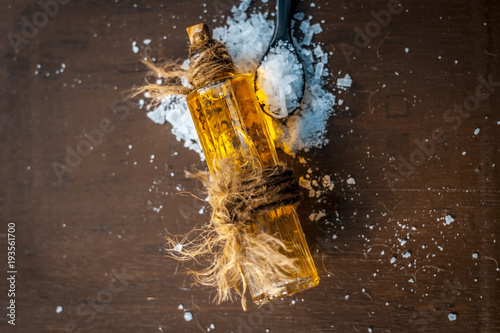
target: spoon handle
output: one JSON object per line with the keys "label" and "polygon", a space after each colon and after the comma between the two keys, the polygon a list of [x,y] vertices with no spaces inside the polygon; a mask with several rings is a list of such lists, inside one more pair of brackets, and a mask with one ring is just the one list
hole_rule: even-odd
{"label": "spoon handle", "polygon": [[273,41],[280,39],[290,40],[290,36],[289,29],[290,20],[291,4],[292,0],[277,0],[276,24],[276,28],[275,33],[273,37]]}

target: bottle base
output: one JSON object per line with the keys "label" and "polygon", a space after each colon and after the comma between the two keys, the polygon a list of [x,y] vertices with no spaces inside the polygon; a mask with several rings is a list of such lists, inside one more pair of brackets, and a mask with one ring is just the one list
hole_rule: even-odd
{"label": "bottle base", "polygon": [[281,286],[277,286],[277,292],[271,294],[264,292],[260,293],[256,295],[252,295],[252,299],[256,305],[260,305],[264,304],[271,300],[285,296],[289,296],[301,291],[312,288],[318,285],[320,279],[317,275],[313,277],[300,278],[287,281],[283,284]]}

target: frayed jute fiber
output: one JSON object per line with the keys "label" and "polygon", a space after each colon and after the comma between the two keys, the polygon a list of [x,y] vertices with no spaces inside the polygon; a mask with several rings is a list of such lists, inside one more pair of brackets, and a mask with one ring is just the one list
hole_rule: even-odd
{"label": "frayed jute fiber", "polygon": [[[291,171],[282,164],[268,168],[261,167],[259,162],[236,167],[232,158],[217,161],[216,172],[212,174],[205,172],[188,173],[188,177],[197,178],[205,185],[212,211],[210,222],[184,236],[166,236],[167,243],[166,250],[167,255],[181,261],[193,261],[204,265],[203,269],[189,271],[196,283],[212,288],[216,293],[213,299],[218,304],[223,301],[232,300],[238,295],[241,299],[242,308],[246,310],[246,300],[245,293],[248,288],[248,282],[254,284],[254,288],[263,291],[268,295],[278,294],[277,281],[285,281],[298,274],[298,268],[286,245],[274,235],[263,232],[250,232],[252,225],[267,212],[280,207],[296,205],[301,197],[301,193]],[[186,95],[190,92],[229,73],[234,74],[236,70],[224,44],[212,39],[206,25],[199,25],[193,30],[188,29],[191,45],[189,52],[190,67],[188,71],[179,64],[171,62],[163,65],[157,65],[149,58],[144,62],[151,71],[151,77],[155,80],[159,77],[163,79],[163,85],[148,83],[135,91],[135,95],[148,93],[152,100],[152,105],[157,104],[169,94]],[[189,238],[196,233],[194,239]]]}
{"label": "frayed jute fiber", "polygon": [[[151,98],[152,104],[157,105],[164,98],[170,95],[185,95],[207,83],[229,73],[236,73],[236,69],[232,60],[224,44],[211,38],[207,26],[205,25],[197,31],[187,31],[190,35],[190,40],[192,44],[189,49],[189,68],[187,69],[177,62],[165,62],[164,64],[158,65],[148,56],[142,61],[151,71],[148,76],[146,85],[135,90],[132,97],[147,92]],[[156,82],[158,78],[162,79],[163,84],[151,83]]]}
{"label": "frayed jute fiber", "polygon": [[243,309],[246,309],[245,294],[249,275],[258,288],[271,295],[278,295],[277,281],[284,281],[297,274],[298,269],[295,265],[295,260],[289,256],[287,246],[275,236],[264,232],[249,232],[252,223],[259,219],[259,215],[264,214],[270,210],[285,206],[295,205],[301,199],[301,193],[289,170],[282,165],[267,169],[253,167],[246,172],[235,172],[232,160],[221,160],[216,174],[206,172],[188,173],[188,177],[200,179],[206,188],[212,210],[210,222],[202,228],[191,231],[199,234],[192,240],[182,236],[167,237],[168,246],[167,254],[171,257],[184,261],[193,260],[197,262],[204,261],[208,266],[201,270],[190,270],[189,272],[198,284],[216,289],[214,300],[218,303],[227,300],[233,300],[235,294],[240,296]]}

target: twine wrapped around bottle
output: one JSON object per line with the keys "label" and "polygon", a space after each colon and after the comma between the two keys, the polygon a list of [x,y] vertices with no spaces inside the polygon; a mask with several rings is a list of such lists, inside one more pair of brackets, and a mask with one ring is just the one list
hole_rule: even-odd
{"label": "twine wrapped around bottle", "polygon": [[[294,258],[288,254],[287,246],[275,236],[264,232],[256,233],[246,232],[246,228],[251,226],[256,217],[276,208],[297,205],[301,198],[301,193],[292,171],[282,164],[264,169],[259,163],[251,163],[238,167],[236,173],[234,161],[230,158],[217,160],[217,168],[215,173],[204,172],[188,173],[188,177],[200,179],[205,185],[212,211],[210,222],[201,228],[192,230],[187,236],[167,236],[167,255],[176,259],[184,261],[192,260],[199,263],[202,258],[207,266],[200,270],[189,270],[198,284],[216,289],[214,300],[218,303],[227,300],[233,300],[235,293],[241,297],[242,307],[246,309],[245,293],[247,288],[247,280],[250,273],[252,281],[257,281],[262,290],[268,290],[271,294],[279,292],[274,281],[284,280],[298,272]],[[188,71],[174,62],[158,67],[149,58],[145,63],[155,76],[163,78],[163,85],[149,83],[136,91],[135,95],[146,92],[150,94],[154,104],[160,103],[162,98],[172,94],[187,95],[190,91],[229,73],[235,73],[236,70],[224,44],[211,39],[207,25],[201,24],[188,29],[191,45],[189,52],[190,66]],[[199,233],[194,239],[187,239],[192,233]],[[181,85],[186,79],[191,87]]]}
{"label": "twine wrapped around bottle", "polygon": [[[186,95],[194,89],[198,88],[205,83],[215,80],[219,77],[228,73],[235,73],[236,69],[232,60],[224,44],[209,37],[210,33],[206,24],[201,24],[188,28],[191,45],[189,49],[189,58],[190,64],[188,69],[175,62],[168,62],[158,67],[149,57],[142,61],[152,72],[154,81],[158,78],[163,79],[163,85],[149,82],[144,86],[137,89],[132,96],[133,97],[146,92],[150,94],[153,106],[157,104],[165,97],[171,95]],[[188,82],[190,87],[183,85],[183,82]]]}
{"label": "twine wrapped around bottle", "polygon": [[208,172],[187,173],[189,177],[200,179],[205,185],[212,211],[210,222],[201,229],[195,229],[200,233],[193,241],[184,236],[166,237],[167,241],[170,246],[167,250],[168,255],[180,260],[196,260],[203,259],[209,265],[201,270],[190,270],[189,272],[200,285],[216,288],[217,293],[214,299],[218,304],[223,301],[233,299],[233,289],[241,298],[242,306],[246,311],[245,293],[247,286],[245,274],[251,271],[254,280],[259,281],[259,286],[273,294],[278,294],[278,288],[274,286],[274,281],[284,280],[296,271],[295,260],[287,255],[287,247],[281,240],[267,233],[249,233],[244,229],[250,225],[255,217],[269,210],[285,206],[296,205],[302,196],[297,183],[290,178],[291,172],[281,164],[273,168],[252,168],[247,172],[235,173],[232,161],[226,159],[219,162],[217,173],[212,175]]}

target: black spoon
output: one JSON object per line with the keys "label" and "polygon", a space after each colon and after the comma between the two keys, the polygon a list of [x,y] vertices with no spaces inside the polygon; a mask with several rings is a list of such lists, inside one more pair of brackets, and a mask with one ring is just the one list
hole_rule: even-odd
{"label": "black spoon", "polygon": [[[290,31],[291,7],[291,0],[277,0],[277,7],[275,31],[269,47],[260,61],[255,78],[255,86],[257,97],[262,108],[266,113],[276,118],[283,118],[294,112],[300,105],[304,94],[305,78],[304,69],[296,50],[293,44]],[[293,69],[296,73],[298,82],[293,81],[297,89],[295,92],[296,98],[292,98],[292,102],[286,104],[291,104],[284,109],[284,105],[269,105],[268,100],[274,97],[265,95],[264,90],[270,95],[270,91],[264,87],[265,83],[268,78],[263,77],[263,66],[271,54],[275,54],[279,48],[289,53],[288,59],[293,59],[292,63],[298,65]],[[280,93],[279,87],[274,87],[276,92]],[[283,92],[281,92],[281,98],[283,98]]]}

